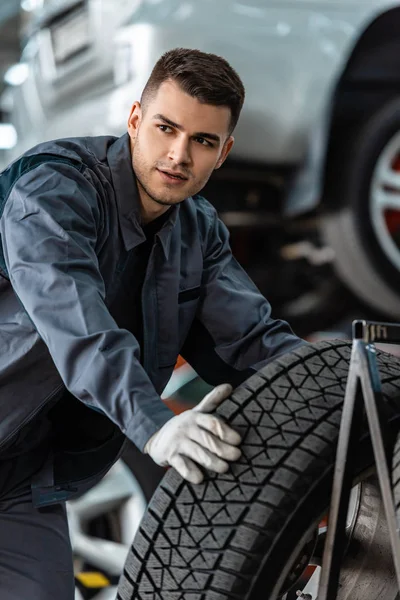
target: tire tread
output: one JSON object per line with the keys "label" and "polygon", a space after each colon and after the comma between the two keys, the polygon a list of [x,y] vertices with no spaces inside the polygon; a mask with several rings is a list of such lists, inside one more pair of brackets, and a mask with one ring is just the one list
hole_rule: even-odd
{"label": "tire tread", "polygon": [[[335,341],[304,346],[278,359],[253,376],[233,392],[216,412],[242,435],[242,457],[223,475],[208,473],[203,484],[194,486],[186,482],[173,470],[169,470],[152,500],[129,553],[117,596],[118,600],[224,600],[231,599],[249,600],[253,586],[288,520],[321,473],[332,469],[346,382],[351,346],[349,342]],[[378,357],[387,405],[394,408],[400,395],[400,366],[392,356],[379,353]],[[400,464],[397,475],[400,480]]]}

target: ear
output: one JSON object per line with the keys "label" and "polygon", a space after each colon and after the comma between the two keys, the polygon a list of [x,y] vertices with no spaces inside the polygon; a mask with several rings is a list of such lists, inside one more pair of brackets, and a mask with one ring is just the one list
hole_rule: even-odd
{"label": "ear", "polygon": [[131,139],[135,139],[137,134],[142,117],[142,109],[139,101],[137,101],[133,104],[128,120],[128,133]]}
{"label": "ear", "polygon": [[232,148],[234,144],[234,138],[233,136],[229,136],[227,140],[226,140],[222,149],[221,154],[219,158],[215,167],[215,169],[219,169],[223,163],[224,163]]}

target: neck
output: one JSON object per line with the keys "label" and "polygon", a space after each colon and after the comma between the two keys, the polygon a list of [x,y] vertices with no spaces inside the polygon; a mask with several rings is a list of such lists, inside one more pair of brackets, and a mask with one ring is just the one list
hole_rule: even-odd
{"label": "neck", "polygon": [[169,205],[165,205],[159,204],[152,199],[147,193],[138,180],[137,181],[137,185],[138,189],[141,208],[141,222],[145,225],[149,223],[164,214],[170,207]]}

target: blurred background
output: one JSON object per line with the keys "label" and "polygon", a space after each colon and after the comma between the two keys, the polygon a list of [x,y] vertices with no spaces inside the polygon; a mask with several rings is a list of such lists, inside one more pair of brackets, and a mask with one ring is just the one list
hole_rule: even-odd
{"label": "blurred background", "polygon": [[[351,322],[355,317],[400,322],[400,1],[386,0],[0,0],[0,170],[27,149],[44,140],[66,136],[119,135],[124,133],[131,105],[139,97],[153,65],[162,53],[174,47],[192,47],[224,56],[240,74],[246,88],[246,102],[235,134],[236,142],[231,158],[211,178],[204,192],[230,230],[233,253],[272,304],[274,316],[288,319],[297,334],[311,339],[351,336]],[[164,395],[178,411],[197,401],[207,389],[188,365],[180,364]],[[136,474],[148,498],[149,470],[144,478]]]}

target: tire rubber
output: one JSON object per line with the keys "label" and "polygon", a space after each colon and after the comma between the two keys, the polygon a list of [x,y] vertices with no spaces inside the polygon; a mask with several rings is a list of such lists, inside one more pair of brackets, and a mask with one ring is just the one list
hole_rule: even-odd
{"label": "tire rubber", "polygon": [[[118,600],[252,600],[278,597],[278,591],[290,572],[290,557],[300,540],[306,540],[328,508],[339,426],[352,344],[345,341],[327,341],[306,345],[275,360],[245,382],[218,409],[217,413],[243,436],[242,456],[224,476],[207,472],[204,483],[196,486],[185,481],[172,469],[168,471],[153,497],[129,553],[118,590]],[[384,396],[393,442],[399,426],[398,407],[400,400],[400,365],[398,359],[388,354],[378,352],[378,360]],[[365,426],[359,445],[354,450],[357,455],[357,474],[363,474],[374,463]]]}
{"label": "tire rubber", "polygon": [[400,319],[400,272],[386,256],[376,236],[371,222],[370,201],[371,178],[382,151],[390,140],[400,131],[400,98],[396,97],[385,104],[355,130],[344,136],[342,142],[331,161],[329,180],[325,192],[325,203],[329,210],[323,206],[321,222],[322,237],[335,252],[334,266],[339,277],[359,298],[381,313],[395,319]]}

